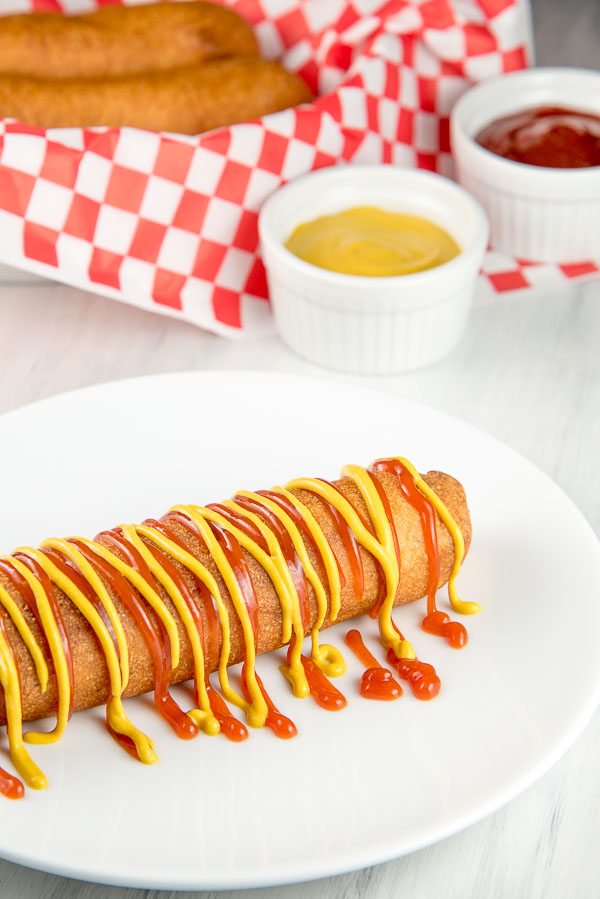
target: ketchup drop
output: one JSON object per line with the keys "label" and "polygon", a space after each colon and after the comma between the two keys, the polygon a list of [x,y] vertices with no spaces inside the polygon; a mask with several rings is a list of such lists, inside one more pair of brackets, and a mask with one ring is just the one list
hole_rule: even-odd
{"label": "ketchup drop", "polygon": [[436,697],[439,693],[441,686],[440,680],[433,666],[429,664],[416,659],[398,659],[391,648],[387,654],[388,663],[394,667],[400,677],[408,682],[415,697],[420,700],[427,701]]}
{"label": "ketchup drop", "polygon": [[468,641],[468,635],[465,627],[460,623],[456,621],[452,621],[446,613],[438,610],[426,615],[422,621],[422,629],[428,633],[446,638],[449,645],[453,648],[458,649],[464,647]]}
{"label": "ketchup drop", "polygon": [[385,669],[370,652],[365,645],[360,632],[353,628],[345,635],[345,641],[357,657],[366,667],[360,682],[360,693],[364,698],[383,701],[392,701],[402,696],[402,689],[389,670]]}
{"label": "ketchup drop", "polygon": [[[297,729],[293,721],[282,714],[275,706],[265,688],[263,683],[258,674],[255,672],[256,681],[266,703],[268,710],[265,726],[272,730],[276,737],[280,739],[291,739],[297,735]],[[250,701],[250,696],[246,681],[246,662],[242,667],[241,677],[242,689],[248,701]]]}
{"label": "ketchup drop", "polygon": [[221,731],[226,738],[233,742],[242,742],[248,738],[248,730],[245,725],[232,715],[227,705],[219,693],[207,682],[206,687],[212,711],[219,723]]}
{"label": "ketchup drop", "polygon": [[317,704],[328,711],[338,711],[342,709],[347,705],[347,701],[343,694],[333,685],[312,659],[302,656],[301,659],[303,665],[309,686],[310,692]]}
{"label": "ketchup drop", "polygon": [[0,767],[0,794],[9,799],[14,800],[23,798],[25,792],[23,783],[17,778],[5,770]]}

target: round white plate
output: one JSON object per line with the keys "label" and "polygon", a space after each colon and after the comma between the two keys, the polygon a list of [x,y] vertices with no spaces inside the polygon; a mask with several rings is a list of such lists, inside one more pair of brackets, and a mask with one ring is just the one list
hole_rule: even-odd
{"label": "round white plate", "polygon": [[[207,502],[227,497],[237,489],[266,487],[303,474],[334,478],[346,462],[366,464],[379,455],[406,454],[423,472],[435,467],[453,474],[465,484],[473,517],[474,541],[461,578],[462,594],[483,604],[482,615],[467,620],[471,640],[463,651],[455,651],[418,629],[423,603],[401,610],[396,617],[422,657],[436,664],[444,688],[435,702],[419,703],[408,691],[394,704],[368,702],[357,695],[358,664],[347,651],[348,672],[340,685],[350,701],[344,712],[326,713],[309,700],[294,700],[278,672],[276,656],[259,659],[258,667],[277,704],[298,723],[299,737],[286,743],[264,729],[240,745],[202,735],[192,744],[176,740],[146,699],[129,701],[130,717],[154,737],[162,761],[151,768],[132,761],[102,729],[103,710],[75,715],[61,744],[33,749],[51,784],[45,793],[29,792],[21,803],[0,802],[0,856],[52,872],[119,885],[169,889],[250,887],[322,877],[380,862],[444,838],[498,808],[542,774],[574,740],[589,719],[600,697],[597,637],[600,627],[600,548],[590,528],[573,505],[549,478],[501,443],[455,419],[390,395],[334,381],[255,373],[189,373],[113,383],[65,395],[13,412],[0,419],[3,465],[0,483],[0,546],[8,552],[22,542],[34,543],[49,535],[94,534],[103,527],[160,513],[176,502]],[[374,649],[375,624],[366,618],[360,622]],[[331,641],[341,646],[346,624],[332,630]]]}

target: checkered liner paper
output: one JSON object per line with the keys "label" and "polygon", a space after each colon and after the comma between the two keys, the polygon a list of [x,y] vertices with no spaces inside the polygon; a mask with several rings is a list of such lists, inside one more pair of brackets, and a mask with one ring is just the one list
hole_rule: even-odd
{"label": "checkered liner paper", "polygon": [[[258,251],[257,218],[262,201],[283,182],[310,170],[342,162],[399,164],[451,173],[448,117],[452,104],[471,82],[523,67],[529,63],[529,12],[527,0],[353,0],[229,0],[229,5],[253,24],[264,56],[280,59],[305,79],[319,99],[308,105],[195,137],[151,133],[127,128],[37,129],[12,120],[0,120],[0,261],[154,311],[170,314],[227,336],[263,333],[271,328],[266,277]],[[567,266],[531,265],[489,252],[479,283],[480,298],[598,272],[592,263]],[[88,11],[115,0],[3,0],[2,12],[52,11],[62,13]]]}

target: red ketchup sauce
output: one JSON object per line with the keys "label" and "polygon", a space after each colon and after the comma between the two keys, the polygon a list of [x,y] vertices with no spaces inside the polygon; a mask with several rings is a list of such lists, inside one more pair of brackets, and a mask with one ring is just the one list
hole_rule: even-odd
{"label": "red ketchup sauce", "polygon": [[[300,532],[304,543],[309,545],[324,565],[324,559],[320,549],[305,521],[302,515],[294,505],[287,497],[274,491],[263,490],[258,491],[260,495],[269,499],[275,503],[284,511],[288,514]],[[335,560],[339,575],[341,588],[345,587],[345,580],[340,562],[332,547],[331,550]]]}
{"label": "red ketchup sauce", "polygon": [[[25,792],[23,783],[19,779],[2,768],[0,768],[0,794],[10,799],[19,799],[23,798]],[[0,632],[10,648],[10,640],[2,617],[0,617]]]}
{"label": "red ketchup sauce", "polygon": [[[386,494],[378,481],[369,470],[368,474],[377,492],[383,507],[392,534],[394,549],[399,571],[401,574],[401,554],[392,512]],[[387,590],[386,578],[382,567],[380,563],[376,562],[379,580],[378,591],[378,599],[369,613],[370,617],[375,618],[379,612],[380,608],[384,601]],[[401,640],[405,639],[398,628],[394,623],[394,627]]]}
{"label": "red ketchup sauce", "polygon": [[288,531],[272,510],[251,498],[236,496],[233,500],[244,509],[258,516],[274,534],[278,543],[292,577],[299,599],[302,624],[305,631],[310,627],[311,612],[307,582],[303,567],[294,546]]}
{"label": "red ketchup sauce", "polygon": [[[287,739],[296,735],[297,731],[295,725],[278,711],[272,702],[258,674],[254,672],[257,683],[269,710],[265,724],[280,738]],[[220,504],[211,504],[208,508],[218,513],[230,523],[256,542],[267,553],[268,547],[258,528],[254,524],[232,510]],[[239,558],[248,573],[248,585],[252,587],[252,600],[248,592],[244,600],[248,608],[256,639],[258,624],[257,610],[253,611],[256,601],[250,576],[241,551],[238,541],[224,529],[210,523],[213,533],[223,535],[221,539],[226,538],[229,546],[237,545],[239,552]],[[226,706],[220,696],[213,706],[213,698],[217,695],[213,689],[211,695],[211,705],[217,718],[221,722],[218,712],[220,707]],[[233,730],[224,730],[225,734],[231,739],[236,739],[230,734],[241,733],[231,721],[237,721],[230,716],[230,720],[226,723],[226,727]],[[241,675],[242,690],[247,701],[251,701],[246,682],[244,662]],[[245,736],[238,736],[238,741],[247,737],[247,730],[244,726]],[[245,592],[240,584],[243,597]],[[221,543],[226,553],[225,543]]]}
{"label": "red ketchup sauce", "polygon": [[302,655],[301,660],[306,676],[311,695],[319,706],[328,711],[338,711],[342,709],[347,705],[347,701],[345,697],[331,682],[311,658]]}
{"label": "red ketchup sauce", "polygon": [[[299,597],[302,625],[305,632],[310,628],[311,614],[308,585],[302,564],[287,530],[271,509],[249,498],[236,496],[235,501],[245,509],[258,515],[274,533],[291,574]],[[311,659],[301,656],[303,666],[311,694],[319,706],[331,711],[336,711],[346,706],[346,700],[342,693],[335,687]],[[289,666],[291,653],[296,641],[295,635],[289,645],[287,660]]]}
{"label": "red ketchup sauce", "polygon": [[[436,594],[440,577],[440,559],[436,527],[436,514],[432,504],[418,489],[410,472],[397,460],[389,459],[374,463],[372,471],[383,471],[396,475],[401,492],[407,501],[419,515],[428,563],[427,614],[422,622],[422,627],[427,633],[444,637],[452,648],[461,648],[469,641],[466,629],[461,623],[451,620],[449,616],[436,608]],[[380,486],[380,495],[384,494]],[[392,518],[392,530],[395,535]]]}
{"label": "red ketchup sauce", "polygon": [[155,706],[179,738],[186,739],[193,738],[198,732],[197,726],[179,706],[168,691],[171,669],[171,659],[170,646],[167,633],[159,619],[140,600],[137,593],[123,575],[82,543],[72,540],[82,554],[119,598],[132,616],[151,655],[154,672],[154,696]]}
{"label": "red ketchup sauce", "polygon": [[559,107],[534,107],[495,120],[481,130],[475,137],[476,142],[489,151],[506,159],[529,165],[554,168],[583,168],[600,166],[600,115]]}
{"label": "red ketchup sauce", "polygon": [[[239,543],[235,539],[235,545],[240,556],[229,555],[228,559],[235,573],[251,619],[254,635],[254,641],[256,647],[258,632],[258,609],[254,590],[249,571],[244,559]],[[265,725],[280,739],[289,739],[297,734],[296,725],[275,707],[256,670],[255,677],[268,709]],[[268,552],[268,548],[264,539],[254,524],[232,510],[214,504],[209,507],[220,514],[261,546]],[[235,501],[247,511],[258,512],[264,508],[246,498],[236,497]],[[227,531],[211,523],[214,534],[221,534],[222,546],[227,555],[225,540],[233,544],[234,538]],[[242,689],[247,701],[251,701],[246,678],[246,661],[242,665],[241,677]],[[237,577],[236,568],[246,573],[241,580]],[[266,516],[260,516],[264,520]]]}
{"label": "red ketchup sauce", "polygon": [[265,552],[269,552],[266,540],[263,536],[258,528],[254,523],[240,515],[236,511],[218,503],[210,504],[207,508],[221,515],[222,517],[252,540]]}
{"label": "red ketchup sauce", "polygon": [[[126,562],[156,591],[160,593],[160,589],[153,575],[139,552],[124,537],[119,529],[115,528],[101,533],[96,539],[102,538],[103,542],[107,543],[123,556]],[[196,736],[198,732],[198,726],[176,704],[172,699],[165,704],[161,701],[160,696],[166,692],[166,685],[159,695],[157,707],[163,714],[166,710],[169,715],[169,722],[177,734],[184,739],[190,739]],[[126,736],[115,732],[111,727],[107,719],[106,724],[107,728],[116,741],[128,752],[132,755],[137,756],[134,742]],[[169,673],[166,681],[170,678],[171,664],[170,649],[167,650],[166,643],[163,643],[164,651],[168,653]],[[189,724],[178,714],[177,709],[188,720]]]}
{"label": "red ketchup sauce", "polygon": [[[206,656],[216,661],[219,655],[221,642],[221,628],[216,601],[202,580],[190,572],[196,588],[200,596],[206,619],[208,642]],[[181,512],[169,512],[158,522],[153,519],[151,525],[182,549],[189,553],[189,549],[179,535],[173,530],[172,523],[174,522],[189,533],[192,538],[199,543],[202,548],[207,551],[203,540],[199,532],[191,520]]]}
{"label": "red ketchup sauce", "polygon": [[140,758],[137,751],[135,743],[132,738],[124,734],[118,732],[114,730],[109,721],[108,714],[108,707],[107,705],[105,716],[105,726],[108,732],[118,745],[128,753],[134,760],[139,761]]}
{"label": "red ketchup sauce", "polygon": [[[64,624],[64,620],[51,582],[45,572],[37,562],[24,554],[14,554],[34,575],[41,585],[46,595],[52,615],[57,626],[65,658],[69,680],[70,694],[68,716],[70,720],[72,713],[74,686],[74,672],[71,648],[69,638]],[[36,618],[38,617],[37,606],[33,592],[23,577],[24,589],[19,591],[23,599],[31,608],[36,607]],[[19,576],[19,572],[11,568]]]}
{"label": "red ketchup sauce", "polygon": [[[332,503],[317,494],[312,494],[326,509],[333,521],[334,526],[343,546],[350,565],[354,596],[359,597],[364,593],[364,573],[359,544],[350,527],[341,514]],[[333,483],[320,479],[324,483],[337,490]]]}
{"label": "red ketchup sauce", "polygon": [[0,794],[6,797],[6,798],[14,800],[23,798],[25,792],[23,783],[16,777],[8,772],[4,769],[0,768]]}
{"label": "red ketchup sauce", "polygon": [[389,649],[387,653],[388,664],[395,669],[400,678],[406,680],[416,698],[425,701],[435,698],[439,693],[441,686],[440,680],[433,666],[417,659],[405,659],[397,658],[393,650]]}
{"label": "red ketchup sauce", "polygon": [[[232,715],[226,703],[222,697],[212,686],[207,679],[206,687],[212,711],[219,723],[221,731],[226,738],[233,742],[242,742],[248,738],[248,730],[245,725]],[[197,695],[196,696],[196,702],[198,702]]]}
{"label": "red ketchup sauce", "polygon": [[402,689],[392,675],[390,671],[382,666],[366,647],[359,631],[353,628],[345,636],[345,642],[366,668],[361,678],[360,685],[360,693],[364,698],[383,701],[392,701],[402,696]]}
{"label": "red ketchup sauce", "polygon": [[[291,739],[297,735],[297,729],[294,723],[277,709],[267,692],[262,681],[257,672],[255,672],[256,681],[262,694],[268,709],[265,725],[280,739]],[[241,672],[241,679],[242,689],[247,700],[250,701],[250,696],[247,685],[246,678],[246,663],[244,662]]]}
{"label": "red ketchup sauce", "polygon": [[101,618],[109,634],[120,662],[120,652],[115,633],[111,622],[104,607],[100,601],[96,593],[86,579],[79,570],[62,552],[49,548],[45,548],[43,553],[75,586],[85,597]]}
{"label": "red ketchup sauce", "polygon": [[[435,669],[431,664],[415,659],[398,658],[391,647],[387,652],[387,660],[389,665],[395,669],[400,678],[406,680],[411,688],[414,696],[418,699],[426,701],[434,698],[439,694],[441,683]],[[398,629],[394,621],[392,621],[393,628],[399,633]]]}
{"label": "red ketchup sauce", "polygon": [[[364,572],[358,543],[352,531],[343,517],[333,505],[318,497],[334,514],[334,523],[343,542],[352,565],[354,588],[361,590],[355,595],[360,596],[364,589]],[[387,588],[385,575],[381,565],[377,560],[373,558],[378,574],[378,596],[376,602],[369,612],[370,617],[376,618],[385,598]],[[371,477],[380,497],[393,534],[394,546],[399,568],[400,568],[400,552],[391,510],[386,496],[376,479]],[[362,522],[364,527],[369,530],[367,523],[351,501],[345,497]],[[394,623],[395,630],[403,641],[403,635]],[[332,483],[324,481],[340,493],[342,492]],[[352,553],[349,552],[348,540],[352,549]],[[381,678],[381,674],[374,677]],[[359,578],[355,575],[360,572]],[[374,674],[368,677],[373,678]]]}
{"label": "red ketchup sauce", "polygon": [[[339,711],[347,705],[346,697],[336,688],[311,658],[306,657],[302,654],[301,659],[309,687],[310,693],[318,705],[328,711]],[[288,647],[287,658],[287,664],[290,665],[290,658],[293,645],[293,640]]]}
{"label": "red ketchup sauce", "polygon": [[255,592],[248,566],[243,556],[241,547],[238,542],[229,532],[215,524],[208,523],[218,542],[234,574],[247,610],[252,629],[255,648],[258,640],[258,606]]}
{"label": "red ketchup sauce", "polygon": [[[211,658],[217,661],[220,651],[221,629],[216,602],[207,587],[194,573],[190,572],[202,602],[207,624],[208,642],[205,659]],[[234,742],[240,742],[248,738],[248,731],[245,725],[232,715],[225,701],[213,687],[207,677],[205,683],[212,711],[220,725],[221,731],[226,738]],[[174,521],[187,531],[205,550],[205,544],[199,532],[191,520],[181,512],[168,512],[160,521],[150,520],[146,522],[188,553],[189,549],[171,526]],[[195,686],[195,703],[199,704],[197,690]]]}

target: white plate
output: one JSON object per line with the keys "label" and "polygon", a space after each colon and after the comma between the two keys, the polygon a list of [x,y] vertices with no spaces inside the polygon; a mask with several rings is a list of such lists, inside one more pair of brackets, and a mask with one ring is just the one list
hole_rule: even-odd
{"label": "white plate", "polygon": [[[299,726],[298,739],[280,743],[269,731],[254,732],[244,745],[201,736],[193,744],[177,741],[145,699],[129,702],[131,718],[154,736],[162,761],[151,769],[131,760],[101,729],[102,710],[75,715],[61,744],[33,749],[51,784],[46,793],[29,793],[21,803],[0,802],[0,856],[52,872],[114,884],[159,888],[231,888],[283,883],[330,875],[389,859],[446,837],[499,807],[541,775],[576,738],[592,714],[600,695],[597,637],[600,627],[600,550],[593,533],[575,507],[547,477],[507,447],[456,419],[383,393],[326,380],[257,373],[169,375],[110,384],[50,399],[1,418],[0,544],[5,550],[55,534],[93,534],[107,525],[161,513],[174,502],[219,500],[240,488],[265,487],[302,474],[335,477],[344,463],[401,453],[414,460],[422,472],[434,467],[455,474],[465,484],[473,517],[474,541],[461,578],[462,595],[482,602],[483,614],[468,620],[471,643],[460,653],[418,630],[422,602],[397,614],[420,656],[436,664],[444,686],[432,704],[416,702],[408,690],[396,704],[370,703],[357,696],[358,664],[346,653],[349,671],[341,687],[350,700],[346,710],[333,714],[291,697],[272,656],[259,660],[259,669],[276,700]],[[339,646],[348,624],[331,633]],[[374,624],[367,619],[360,626],[374,635]]]}

